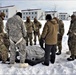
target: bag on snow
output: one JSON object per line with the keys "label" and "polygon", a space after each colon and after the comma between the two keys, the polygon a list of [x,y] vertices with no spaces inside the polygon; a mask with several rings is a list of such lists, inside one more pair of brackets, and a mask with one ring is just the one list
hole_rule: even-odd
{"label": "bag on snow", "polygon": [[41,47],[35,46],[30,46],[26,47],[26,59],[34,60],[39,59],[43,57],[44,57],[45,52]]}

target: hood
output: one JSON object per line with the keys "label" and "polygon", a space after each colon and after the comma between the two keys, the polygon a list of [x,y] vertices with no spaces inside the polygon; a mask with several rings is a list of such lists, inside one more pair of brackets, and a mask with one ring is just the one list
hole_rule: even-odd
{"label": "hood", "polygon": [[57,25],[57,22],[54,18],[53,20],[52,18],[51,23],[55,25],[56,23]]}

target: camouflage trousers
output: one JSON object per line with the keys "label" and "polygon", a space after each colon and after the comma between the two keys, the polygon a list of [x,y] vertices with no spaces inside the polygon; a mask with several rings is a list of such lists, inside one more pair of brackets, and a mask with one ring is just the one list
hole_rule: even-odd
{"label": "camouflage trousers", "polygon": [[71,39],[72,41],[72,37],[69,36],[68,39],[68,43],[69,51],[71,51],[72,50],[71,45],[72,47]]}
{"label": "camouflage trousers", "polygon": [[58,49],[61,53],[62,47],[62,36],[60,35],[58,35],[58,40],[57,43]]}
{"label": "camouflage trousers", "polygon": [[62,41],[61,40],[57,42],[58,49],[61,53],[62,47]]}
{"label": "camouflage trousers", "polygon": [[20,63],[24,63],[25,62],[26,54],[26,42],[23,38],[22,41],[16,45],[16,43],[12,42],[14,43],[10,42],[10,62],[12,65],[15,61],[16,51],[16,47],[19,51],[20,59]]}
{"label": "camouflage trousers", "polygon": [[5,61],[6,63],[8,56],[8,51],[5,45],[3,44],[1,45],[0,46],[0,57],[4,63]]}
{"label": "camouflage trousers", "polygon": [[39,41],[40,33],[41,32],[34,32],[34,44],[36,45],[37,38],[36,38],[38,35],[38,39]]}
{"label": "camouflage trousers", "polygon": [[76,56],[76,41],[72,39],[74,41],[69,42],[71,43],[71,51],[70,49],[71,53],[71,56]]}
{"label": "camouflage trousers", "polygon": [[27,47],[29,43],[29,41],[31,46],[32,44],[32,33],[27,33],[26,42]]}

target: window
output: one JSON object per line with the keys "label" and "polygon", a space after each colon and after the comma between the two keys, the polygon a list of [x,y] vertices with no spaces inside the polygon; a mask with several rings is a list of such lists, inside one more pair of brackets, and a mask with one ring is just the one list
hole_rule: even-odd
{"label": "window", "polygon": [[6,18],[8,18],[8,15],[6,15]]}
{"label": "window", "polygon": [[33,12],[32,13],[33,15]]}
{"label": "window", "polygon": [[29,13],[30,15],[30,12]]}
{"label": "window", "polygon": [[32,17],[33,19],[33,16]]}
{"label": "window", "polygon": [[37,12],[34,13],[37,14]]}
{"label": "window", "polygon": [[4,10],[3,11],[4,13]]}
{"label": "window", "polygon": [[27,11],[26,14],[28,14]]}
{"label": "window", "polygon": [[25,19],[25,16],[22,17]]}
{"label": "window", "polygon": [[22,14],[25,15],[25,13]]}
{"label": "window", "polygon": [[6,8],[6,12],[8,12],[8,10]]}

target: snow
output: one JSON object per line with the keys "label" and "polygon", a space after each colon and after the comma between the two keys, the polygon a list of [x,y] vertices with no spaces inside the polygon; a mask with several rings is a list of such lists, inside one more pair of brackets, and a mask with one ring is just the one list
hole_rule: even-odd
{"label": "snow", "polygon": [[[18,64],[15,64],[11,67],[10,68],[8,64],[2,64],[0,61],[0,74],[3,75],[76,75],[76,60],[72,61],[67,61],[67,58],[71,55],[67,55],[66,52],[66,51],[70,50],[68,49],[67,40],[68,38],[67,33],[69,28],[70,22],[71,21],[62,21],[64,22],[65,32],[65,33],[63,37],[62,46],[63,50],[62,48],[62,54],[58,56],[56,54],[56,60],[54,64],[49,63],[51,64],[49,66],[45,66],[41,64],[41,63],[34,66],[30,66],[30,64],[28,67],[24,68],[19,68]],[[43,24],[41,25],[44,26],[45,22],[46,21],[39,21]],[[4,25],[6,23],[4,20]],[[42,28],[40,31],[42,31],[43,27]],[[38,45],[38,42],[37,43]]]}

